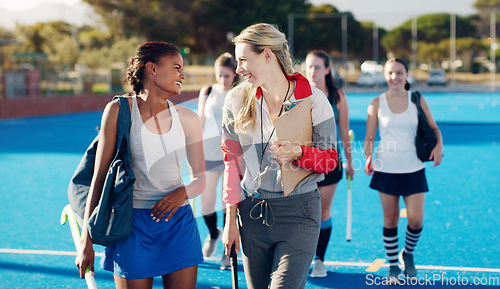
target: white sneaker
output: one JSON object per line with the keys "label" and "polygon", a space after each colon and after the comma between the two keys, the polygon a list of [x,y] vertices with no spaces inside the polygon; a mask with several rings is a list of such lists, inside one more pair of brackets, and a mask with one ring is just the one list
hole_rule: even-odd
{"label": "white sneaker", "polygon": [[311,277],[316,278],[322,278],[327,276],[327,271],[323,262],[318,258],[316,258],[313,262],[313,268],[311,273]]}
{"label": "white sneaker", "polygon": [[217,248],[218,241],[221,239],[222,235],[222,229],[217,227],[218,235],[216,239],[212,239],[210,235],[210,233],[207,237],[204,242],[204,244],[202,248],[202,252],[204,257],[211,257],[215,252]]}
{"label": "white sneaker", "polygon": [[229,258],[224,254],[223,253],[221,260],[220,270],[227,270],[231,269],[231,263]]}

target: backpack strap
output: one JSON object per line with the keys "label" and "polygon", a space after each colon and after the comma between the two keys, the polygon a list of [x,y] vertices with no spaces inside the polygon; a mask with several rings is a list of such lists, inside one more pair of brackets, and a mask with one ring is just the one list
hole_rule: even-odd
{"label": "backpack strap", "polygon": [[418,106],[416,107],[418,108],[420,107],[420,103],[421,93],[420,95],[419,91],[415,91],[411,93],[411,101]]}
{"label": "backpack strap", "polygon": [[208,98],[209,97],[212,90],[212,86],[209,86],[207,90],[206,97]]}
{"label": "backpack strap", "polygon": [[115,96],[112,100],[118,100],[120,105],[117,121],[117,139],[116,148],[120,147],[123,137],[128,141],[129,137],[131,122],[131,114],[129,104],[127,97],[121,96]]}

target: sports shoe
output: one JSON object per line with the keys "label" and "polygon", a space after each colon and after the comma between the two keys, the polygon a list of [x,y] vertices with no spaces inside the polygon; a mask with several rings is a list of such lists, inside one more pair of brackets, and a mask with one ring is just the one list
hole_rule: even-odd
{"label": "sports shoe", "polygon": [[217,228],[218,234],[216,239],[212,239],[210,233],[207,237],[204,242],[204,244],[202,248],[202,252],[204,257],[210,257],[215,253],[219,239],[220,240],[222,236],[222,230],[221,228]]}
{"label": "sports shoe", "polygon": [[318,258],[316,258],[313,262],[313,268],[311,273],[311,277],[316,278],[322,278],[327,276],[327,271],[323,262]]}
{"label": "sports shoe", "polygon": [[396,266],[391,266],[389,267],[389,271],[387,276],[388,282],[391,285],[398,285],[399,283],[399,277],[401,273],[401,271],[398,265],[394,265]]}
{"label": "sports shoe", "polygon": [[231,269],[231,263],[229,258],[224,254],[223,253],[221,260],[220,270],[227,270]]}
{"label": "sports shoe", "polygon": [[412,254],[407,254],[404,250],[404,249],[400,252],[399,256],[399,260],[402,265],[405,277],[410,278],[414,278],[417,276],[417,272],[415,266],[413,256]]}

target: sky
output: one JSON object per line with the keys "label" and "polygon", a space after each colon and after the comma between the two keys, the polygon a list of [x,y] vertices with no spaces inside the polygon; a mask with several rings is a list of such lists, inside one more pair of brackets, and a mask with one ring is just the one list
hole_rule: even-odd
{"label": "sky", "polygon": [[83,2],[80,0],[0,0],[0,7],[9,10],[21,10],[25,9],[32,8],[44,2],[66,3],[67,4],[71,5]]}
{"label": "sky", "polygon": [[330,4],[334,6],[342,12],[350,11],[358,21],[369,21],[374,22],[377,26],[382,27],[387,29],[391,29],[402,24],[413,17],[429,14],[439,13],[443,12],[465,16],[477,13],[473,5],[477,0],[309,0],[313,5]]}
{"label": "sky", "polygon": [[[358,21],[371,21],[380,27],[391,29],[402,24],[411,18],[422,15],[434,13],[444,12],[456,14],[464,16],[476,13],[476,10],[472,7],[476,0],[309,0],[313,5],[330,4],[334,6],[342,12],[350,11]],[[0,0],[0,7],[10,10],[20,10],[34,7],[40,3],[49,1],[53,2],[66,3],[71,5],[82,2],[82,0]]]}

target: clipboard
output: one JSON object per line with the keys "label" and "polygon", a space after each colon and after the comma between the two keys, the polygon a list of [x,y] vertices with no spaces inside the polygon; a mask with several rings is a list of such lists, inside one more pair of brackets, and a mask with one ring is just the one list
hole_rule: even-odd
{"label": "clipboard", "polygon": [[[276,133],[278,140],[287,140],[295,144],[299,145],[312,146],[312,129],[311,106],[311,98],[308,97],[300,101],[297,101],[295,105],[275,120]],[[285,196],[289,194],[294,190],[298,183],[313,172],[299,167],[292,163],[288,162],[280,167],[281,173],[283,191]]]}

